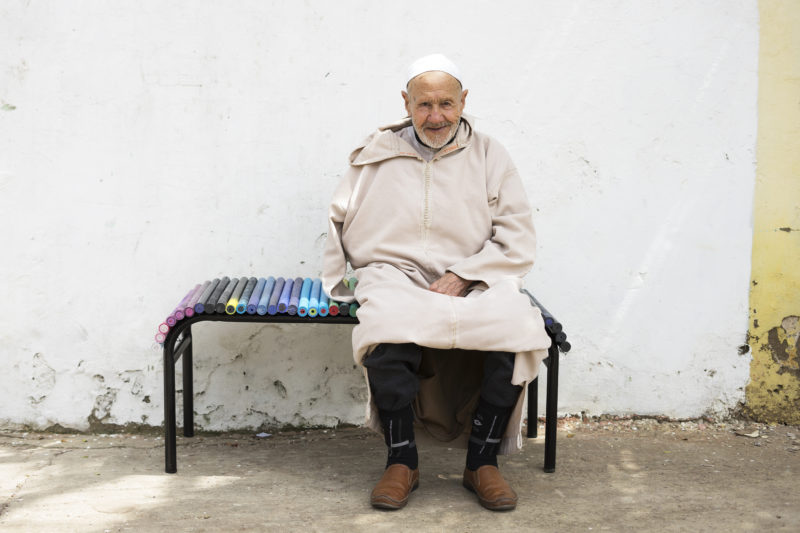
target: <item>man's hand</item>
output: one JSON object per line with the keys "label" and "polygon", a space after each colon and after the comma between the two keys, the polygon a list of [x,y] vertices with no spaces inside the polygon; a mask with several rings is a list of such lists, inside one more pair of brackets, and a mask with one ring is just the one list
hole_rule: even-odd
{"label": "man's hand", "polygon": [[466,290],[472,282],[464,279],[451,272],[446,272],[443,276],[431,284],[429,288],[432,291],[443,294],[453,296],[463,296]]}

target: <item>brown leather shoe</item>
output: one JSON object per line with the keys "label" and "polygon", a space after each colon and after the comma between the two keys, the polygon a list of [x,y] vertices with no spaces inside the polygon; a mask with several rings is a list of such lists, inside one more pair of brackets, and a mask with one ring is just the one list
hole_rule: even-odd
{"label": "brown leather shoe", "polygon": [[484,465],[473,471],[465,468],[462,483],[464,487],[476,493],[480,503],[483,507],[495,511],[502,511],[515,509],[517,502],[517,495],[504,479],[496,466],[490,465]]}
{"label": "brown leather shoe", "polygon": [[400,464],[394,464],[386,468],[382,477],[374,488],[371,494],[370,502],[373,507],[383,509],[396,510],[404,507],[407,503],[410,493],[418,487],[419,481],[419,469],[411,470],[408,466]]}

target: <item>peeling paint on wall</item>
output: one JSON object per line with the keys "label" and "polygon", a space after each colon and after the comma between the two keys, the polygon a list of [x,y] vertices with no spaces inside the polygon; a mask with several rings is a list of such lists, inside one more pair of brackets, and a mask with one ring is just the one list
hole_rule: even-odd
{"label": "peeling paint on wall", "polygon": [[745,412],[759,421],[795,424],[800,423],[800,369],[798,365],[800,296],[800,234],[795,228],[800,227],[800,154],[795,147],[800,134],[800,110],[797,105],[797,96],[800,92],[800,3],[763,0],[759,4],[760,17],[759,80],[759,112],[757,158],[757,177],[754,201],[754,224],[749,342],[754,349],[750,372],[751,378],[746,390]]}
{"label": "peeling paint on wall", "polygon": [[798,364],[798,350],[800,347],[800,317],[796,316],[790,316],[783,319],[780,326],[776,326],[768,332],[767,341],[767,345],[762,348],[767,350],[772,354],[773,360],[778,366],[778,374],[782,374],[788,372],[800,379],[800,367]]}

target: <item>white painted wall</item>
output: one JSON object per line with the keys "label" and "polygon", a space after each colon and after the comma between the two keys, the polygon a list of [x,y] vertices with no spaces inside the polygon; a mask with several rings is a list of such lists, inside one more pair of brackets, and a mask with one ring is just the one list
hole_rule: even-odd
{"label": "white painted wall", "polygon": [[[575,349],[562,361],[560,412],[661,414],[678,418],[725,412],[742,399],[750,358],[736,353],[746,334],[756,113],[758,20],[756,1],[474,2],[215,2],[211,1],[69,2],[3,1],[0,11],[0,205],[5,221],[0,237],[0,298],[6,311],[0,324],[0,422],[44,428],[55,424],[86,430],[91,420],[111,424],[162,423],[161,354],[153,330],[192,284],[218,275],[318,275],[328,201],[354,144],[378,125],[402,117],[400,86],[406,63],[425,53],[442,50],[462,66],[469,90],[468,111],[479,118],[478,127],[504,141],[521,170],[535,211],[540,240],[539,260],[526,282],[563,321]],[[359,423],[363,413],[364,384],[351,362],[348,327],[197,326],[196,419],[204,429],[249,428],[263,425]]]}

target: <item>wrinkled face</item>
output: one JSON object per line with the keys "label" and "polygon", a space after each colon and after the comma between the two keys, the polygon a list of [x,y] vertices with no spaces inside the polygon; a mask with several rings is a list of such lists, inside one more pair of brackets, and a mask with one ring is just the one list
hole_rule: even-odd
{"label": "wrinkled face", "polygon": [[402,91],[406,110],[411,118],[414,129],[422,142],[432,148],[437,149],[443,147],[454,135],[458,127],[460,118],[463,112],[468,91],[463,90],[458,80],[446,73],[439,71],[430,71],[419,75],[411,80],[408,86],[408,92]]}

